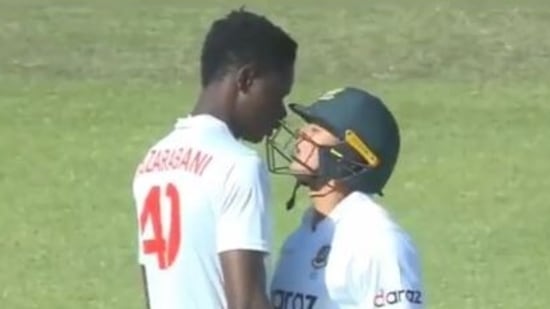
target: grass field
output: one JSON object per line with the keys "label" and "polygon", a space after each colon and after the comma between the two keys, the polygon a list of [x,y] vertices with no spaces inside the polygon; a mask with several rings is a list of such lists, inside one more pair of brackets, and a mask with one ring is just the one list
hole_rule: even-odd
{"label": "grass field", "polygon": [[[550,162],[550,102],[550,1],[439,1],[434,0],[348,1],[283,0],[253,2],[248,7],[263,12],[290,31],[300,43],[296,84],[291,99],[306,102],[331,88],[349,84],[364,87],[382,96],[395,112],[401,124],[403,144],[400,160],[383,202],[410,232],[421,250],[430,309],[550,308]],[[211,20],[241,3],[233,2],[159,0],[155,1],[123,0],[0,0],[0,203],[0,309],[53,308],[143,308],[142,292],[136,266],[134,210],[130,187],[135,166],[150,143],[170,129],[176,117],[186,114],[198,93],[198,48]],[[274,178],[278,245],[297,222],[300,210],[288,214],[282,209],[291,187],[284,178]]]}

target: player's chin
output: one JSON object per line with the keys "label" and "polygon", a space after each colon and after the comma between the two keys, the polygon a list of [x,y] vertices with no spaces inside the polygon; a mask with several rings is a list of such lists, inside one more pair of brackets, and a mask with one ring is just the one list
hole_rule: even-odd
{"label": "player's chin", "polygon": [[268,136],[267,132],[266,134],[250,134],[243,137],[243,139],[247,141],[248,142],[256,144],[262,142],[264,138]]}
{"label": "player's chin", "polygon": [[305,186],[312,186],[312,185],[315,181],[315,176],[314,176],[310,174],[295,174],[293,175],[298,183]]}

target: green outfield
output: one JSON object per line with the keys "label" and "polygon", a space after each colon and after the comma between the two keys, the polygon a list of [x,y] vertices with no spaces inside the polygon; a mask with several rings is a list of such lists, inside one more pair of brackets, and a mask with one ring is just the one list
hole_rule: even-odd
{"label": "green outfield", "polygon": [[[285,0],[257,1],[248,5],[283,25],[300,43],[297,78],[291,100],[307,102],[329,89],[345,85],[363,86],[384,98],[396,114],[402,129],[402,153],[384,201],[399,222],[411,232],[421,252],[429,307],[443,309],[550,308],[550,182],[550,1],[451,1],[405,0],[371,1]],[[242,3],[228,1],[196,0],[0,0],[0,213],[0,309],[143,308],[142,292],[136,266],[134,210],[130,186],[135,167],[149,144],[170,130],[176,118],[187,113],[198,91],[198,56],[200,43],[211,20]],[[308,200],[302,195],[299,209],[289,213],[283,209],[292,183],[281,176],[273,178],[277,223],[277,246],[297,222]]]}

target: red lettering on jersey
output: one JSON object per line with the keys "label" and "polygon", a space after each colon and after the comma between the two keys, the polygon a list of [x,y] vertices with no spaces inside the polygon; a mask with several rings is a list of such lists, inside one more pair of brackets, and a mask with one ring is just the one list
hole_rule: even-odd
{"label": "red lettering on jersey", "polygon": [[166,149],[165,151],[164,149],[163,155],[161,158],[161,170],[163,171],[172,169],[168,166],[168,162],[171,156],[172,151],[170,149]]}
{"label": "red lettering on jersey", "polygon": [[170,159],[168,162],[168,166],[169,168],[174,170],[179,168],[182,155],[182,154],[184,150],[183,148],[178,148],[180,149],[175,150],[172,152],[171,153]]}
{"label": "red lettering on jersey", "polygon": [[180,148],[176,149],[168,149],[160,150],[152,149],[143,162],[139,166],[137,170],[137,174],[175,170],[184,170],[198,175],[202,175],[212,160],[212,156],[203,152],[189,148]]}
{"label": "red lettering on jersey", "polygon": [[[169,268],[175,261],[179,251],[181,242],[180,201],[178,190],[174,184],[170,183],[165,187],[165,194],[170,200],[169,208],[162,207],[161,202],[161,186],[152,186],[145,200],[139,219],[140,231],[142,235],[145,231],[145,228],[148,223],[151,227],[151,238],[142,240],[143,254],[155,254],[157,257],[158,267],[162,270]],[[170,222],[163,221],[161,212],[169,211],[170,215]],[[164,229],[168,222],[168,234]]]}
{"label": "red lettering on jersey", "polygon": [[187,169],[188,162],[190,161],[191,153],[191,149],[187,149],[183,155],[182,160],[181,158],[181,163],[180,168],[183,169]]}
{"label": "red lettering on jersey", "polygon": [[152,171],[152,159],[153,159],[156,152],[156,150],[151,150],[142,163],[142,168],[139,172],[140,174],[145,173]]}
{"label": "red lettering on jersey", "polygon": [[153,160],[152,167],[154,171],[162,171],[162,166],[161,164],[163,153],[162,151],[157,151],[155,156]]}
{"label": "red lettering on jersey", "polygon": [[195,155],[194,159],[191,166],[193,172],[198,175],[202,175],[205,169],[209,164],[212,158],[211,156],[204,154],[198,151]]}

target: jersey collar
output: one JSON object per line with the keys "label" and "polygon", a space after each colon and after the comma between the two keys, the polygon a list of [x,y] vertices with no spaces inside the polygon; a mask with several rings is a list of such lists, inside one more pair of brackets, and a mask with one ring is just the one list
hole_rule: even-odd
{"label": "jersey collar", "polygon": [[219,131],[219,133],[225,134],[233,136],[226,123],[215,117],[211,115],[205,114],[201,114],[199,115],[189,115],[182,118],[178,118],[175,125],[175,129],[183,129],[188,128],[197,127]]}
{"label": "jersey collar", "polygon": [[[387,214],[386,210],[375,202],[373,199],[373,195],[368,195],[361,192],[356,191],[351,193],[347,196],[331,211],[327,217],[330,220],[335,223],[339,221],[350,209],[357,207],[362,207],[367,208],[368,212],[380,214],[386,216]],[[312,205],[306,212],[301,223],[306,224],[311,224],[314,209]]]}
{"label": "jersey collar", "polygon": [[328,217],[334,221],[338,221],[347,210],[354,207],[360,205],[363,207],[368,207],[371,205],[364,205],[364,204],[372,202],[371,198],[369,196],[359,192],[352,192],[347,196],[330,212]]}

